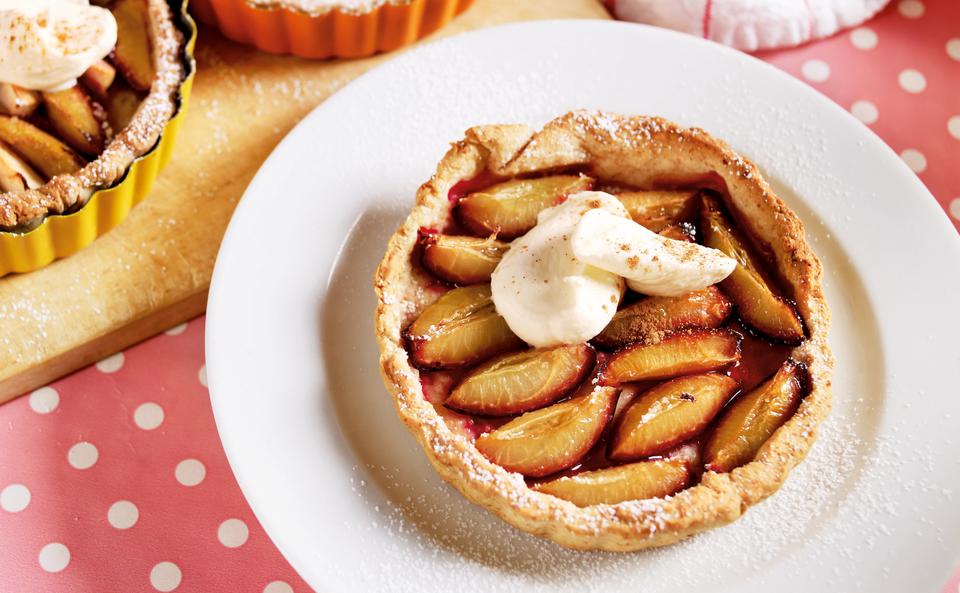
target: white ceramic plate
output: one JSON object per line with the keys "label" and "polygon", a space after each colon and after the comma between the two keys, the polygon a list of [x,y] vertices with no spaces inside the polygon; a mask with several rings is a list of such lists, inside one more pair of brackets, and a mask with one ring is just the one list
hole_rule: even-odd
{"label": "white ceramic plate", "polygon": [[[691,37],[634,25],[593,21],[563,21],[512,25],[466,34],[406,53],[365,75],[317,108],[277,148],[248,188],[223,241],[211,289],[207,327],[208,373],[218,428],[241,487],[266,530],[299,573],[319,592],[376,591],[818,591],[936,591],[956,563],[960,549],[960,475],[957,452],[960,415],[960,241],[938,205],[898,157],[853,117],[803,84],[750,57]],[[831,343],[838,362],[834,383],[835,409],[812,453],[777,494],[735,524],[665,549],[624,555],[570,552],[517,531],[467,501],[439,480],[397,417],[379,376],[372,324],[374,298],[371,279],[388,237],[408,212],[418,185],[428,179],[447,146],[470,125],[505,122],[541,123],[570,109],[584,107],[663,116],[709,130],[755,161],[786,202],[806,221],[809,238],[824,264],[826,289],[834,320]]]}

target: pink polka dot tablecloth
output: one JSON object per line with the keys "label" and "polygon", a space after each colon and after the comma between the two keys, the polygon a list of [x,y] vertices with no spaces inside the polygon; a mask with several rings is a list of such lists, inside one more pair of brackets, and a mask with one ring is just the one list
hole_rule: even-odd
{"label": "pink polka dot tablecloth", "polygon": [[203,349],[204,322],[202,318],[180,326],[0,408],[0,574],[0,590],[4,593],[88,593],[149,591],[285,593],[310,590],[283,559],[257,523],[234,480],[217,436],[205,381]]}
{"label": "pink polka dot tablecloth", "polygon": [[[203,350],[203,318],[175,328],[0,408],[0,592],[34,593],[140,591],[291,593],[310,590],[276,550],[248,508],[228,466],[216,432],[205,382]],[[922,179],[960,230],[960,23],[960,3],[956,0],[903,0],[863,26],[802,48],[766,52],[759,57],[812,84],[878,133]],[[944,593],[958,592],[960,572],[944,587]]]}

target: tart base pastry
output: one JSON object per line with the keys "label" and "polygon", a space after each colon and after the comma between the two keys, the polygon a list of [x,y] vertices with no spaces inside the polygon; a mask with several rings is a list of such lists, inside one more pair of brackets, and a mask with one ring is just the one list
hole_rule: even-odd
{"label": "tart base pastry", "polygon": [[[821,289],[821,265],[804,238],[803,224],[773,192],[752,163],[733,152],[729,146],[699,129],[682,127],[658,117],[628,117],[593,111],[575,111],[557,118],[537,132],[524,125],[494,125],[471,128],[445,155],[432,178],[420,187],[412,213],[391,238],[374,280],[378,303],[375,320],[382,375],[401,418],[418,441],[437,472],[465,496],[520,529],[574,549],[628,551],[674,543],[699,532],[733,522],[749,508],[775,492],[810,449],[831,406],[830,378],[833,362],[827,343],[830,315]],[[697,484],[668,497],[582,507],[530,488],[522,475],[507,471],[482,455],[469,437],[452,428],[425,395],[420,371],[411,364],[402,333],[424,308],[440,296],[436,281],[420,267],[415,256],[420,229],[443,229],[452,222],[454,204],[449,197],[454,185],[483,176],[498,178],[568,170],[584,171],[606,182],[644,189],[664,187],[709,187],[720,194],[739,227],[766,249],[784,289],[796,304],[808,337],[788,355],[807,367],[809,387],[795,414],[764,443],[754,460],[728,473],[705,472]]]}

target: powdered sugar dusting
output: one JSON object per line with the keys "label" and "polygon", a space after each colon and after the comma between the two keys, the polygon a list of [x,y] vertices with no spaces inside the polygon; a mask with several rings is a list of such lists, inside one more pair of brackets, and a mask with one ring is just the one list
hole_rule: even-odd
{"label": "powdered sugar dusting", "polygon": [[[464,500],[457,491],[437,480],[425,479],[419,484],[411,484],[397,470],[384,466],[357,468],[357,475],[376,474],[382,491],[359,478],[350,483],[357,495],[376,501],[370,524],[348,524],[343,527],[360,532],[360,541],[383,543],[379,532],[386,531],[390,544],[378,551],[378,562],[405,568],[402,572],[379,570],[359,576],[358,587],[381,591],[409,591],[434,573],[437,563],[455,562],[462,577],[457,590],[466,591],[562,590],[595,591],[620,590],[642,575],[646,591],[666,591],[717,584],[716,565],[726,564],[725,575],[732,580],[763,571],[812,537],[834,537],[824,524],[842,510],[852,511],[867,522],[897,511],[883,492],[868,493],[853,505],[843,505],[868,459],[868,446],[849,419],[839,420],[835,417],[824,424],[823,433],[808,460],[799,466],[779,493],[754,508],[733,525],[708,532],[674,546],[630,554],[572,551],[520,532]],[[618,506],[648,513],[657,501],[636,501]],[[882,523],[864,533],[867,537],[862,546],[883,535]],[[498,579],[482,578],[482,572],[496,571]],[[481,472],[472,479],[489,479]]]}

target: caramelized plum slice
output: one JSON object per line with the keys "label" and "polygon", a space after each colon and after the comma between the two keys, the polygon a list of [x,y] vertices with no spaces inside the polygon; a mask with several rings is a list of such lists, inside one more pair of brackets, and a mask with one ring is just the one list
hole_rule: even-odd
{"label": "caramelized plum slice", "polygon": [[101,60],[87,69],[80,79],[81,83],[98,99],[102,101],[107,98],[108,92],[116,77],[116,68],[105,60]]}
{"label": "caramelized plum slice", "polygon": [[422,263],[426,269],[439,278],[460,285],[465,285],[490,282],[491,274],[503,255],[509,248],[509,244],[496,239],[492,236],[486,239],[472,237],[436,234],[422,234],[420,240],[423,247]]}
{"label": "caramelized plum slice", "polygon": [[654,380],[718,370],[740,359],[740,336],[733,331],[721,330],[699,330],[674,333],[657,343],[649,344],[634,344],[616,352],[608,362],[603,374],[603,381],[608,384],[617,384],[634,381]]}
{"label": "caramelized plum slice", "polygon": [[129,123],[135,114],[141,102],[140,96],[132,89],[127,85],[121,82],[118,82],[109,89],[105,105],[107,112],[107,121],[114,132],[118,132],[124,129]]}
{"label": "caramelized plum slice", "polygon": [[78,85],[65,90],[56,92],[44,92],[43,97],[48,117],[54,129],[67,144],[77,151],[88,156],[96,156],[102,152],[106,140],[101,121],[97,116],[94,106],[89,98]]}
{"label": "caramelized plum slice", "polygon": [[452,392],[445,403],[449,407],[479,415],[500,416],[517,414],[545,406],[570,393],[593,367],[595,360],[595,351],[587,344],[561,346],[547,349],[530,350],[506,355],[487,362],[470,372]]}
{"label": "caramelized plum slice", "polygon": [[43,184],[43,179],[32,170],[29,165],[4,145],[0,142],[0,191],[10,192],[36,188]]}
{"label": "caramelized plum slice", "polygon": [[728,472],[753,460],[760,448],[794,413],[799,405],[806,379],[804,367],[789,358],[771,378],[753,390],[740,396],[730,405],[716,424],[704,448],[705,469],[720,472]]}
{"label": "caramelized plum slice", "polygon": [[407,329],[408,337],[412,338],[421,337],[425,338],[439,331],[441,326],[461,320],[492,304],[491,290],[487,284],[468,287],[456,288],[445,293],[435,302],[423,310],[415,321]]}
{"label": "caramelized plum slice", "polygon": [[504,239],[511,239],[524,234],[536,225],[538,212],[555,204],[564,196],[593,188],[593,180],[589,177],[573,175],[556,175],[541,178],[509,180],[470,194],[461,199],[456,208],[456,214],[461,224],[475,235],[485,237],[495,234]]}
{"label": "caramelized plum slice", "polygon": [[716,199],[704,195],[702,211],[702,226],[705,246],[718,249],[738,261],[735,270],[719,284],[730,296],[737,306],[741,320],[754,329],[775,339],[791,343],[799,341],[805,336],[801,320],[791,304],[779,294],[773,281],[762,269],[758,260],[751,252],[745,239],[728,221]]}
{"label": "caramelized plum slice", "polygon": [[691,328],[715,328],[720,326],[732,312],[733,304],[715,285],[676,297],[647,297],[618,311],[604,330],[594,339],[595,343],[605,347],[620,347],[633,342],[655,342],[662,338],[665,333]]}
{"label": "caramelized plum slice", "polygon": [[6,144],[32,166],[48,178],[65,173],[73,173],[85,165],[84,159],[56,138],[33,125],[21,119],[13,117],[0,116],[0,140]]}
{"label": "caramelized plum slice", "polygon": [[405,336],[413,362],[419,369],[455,368],[475,363],[500,353],[522,347],[524,343],[512,333],[503,318],[496,313],[490,294],[489,284],[452,289],[425,309],[415,321],[405,330]]}
{"label": "caramelized plum slice", "polygon": [[629,461],[661,453],[683,442],[702,431],[717,414],[739,386],[736,381],[724,375],[710,373],[677,378],[653,387],[634,400],[625,411],[614,429],[608,452],[609,459],[620,461]]}
{"label": "caramelized plum slice", "polygon": [[110,7],[117,24],[118,36],[113,55],[113,62],[122,73],[127,82],[134,88],[141,91],[149,90],[155,77],[155,72],[151,44],[151,35],[149,27],[149,11],[147,0],[115,0]]}
{"label": "caramelized plum slice", "polygon": [[24,117],[29,117],[35,112],[40,103],[40,98],[38,92],[21,88],[9,83],[0,83],[0,113],[11,116]]}
{"label": "caramelized plum slice", "polygon": [[582,472],[572,476],[566,476],[536,485],[534,489],[569,501],[578,506],[583,507],[599,504],[614,504],[630,500],[640,500],[652,498],[661,498],[675,493],[687,487],[691,481],[691,472],[688,464],[676,459],[660,459],[643,461],[597,470]]}
{"label": "caramelized plum slice", "polygon": [[633,220],[654,232],[659,232],[668,226],[690,221],[696,218],[699,190],[666,190],[662,191],[624,191],[616,192],[616,196],[626,208]]}
{"label": "caramelized plum slice", "polygon": [[506,469],[530,477],[542,477],[570,467],[580,461],[600,438],[612,415],[619,392],[617,388],[596,385],[593,380],[587,380],[570,400],[524,414],[493,431],[480,436],[476,442],[477,449],[488,459]]}

